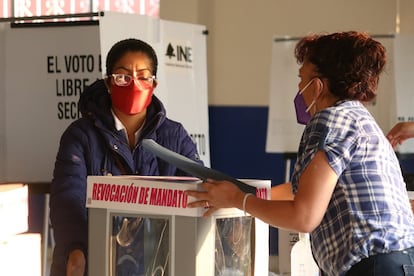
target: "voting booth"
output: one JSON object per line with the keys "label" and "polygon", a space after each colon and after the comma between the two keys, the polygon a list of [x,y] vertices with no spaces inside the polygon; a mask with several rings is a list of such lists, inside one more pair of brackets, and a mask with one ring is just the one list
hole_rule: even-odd
{"label": "voting booth", "polygon": [[24,23],[0,23],[0,51],[0,182],[20,182],[27,183],[51,181],[60,138],[65,129],[75,120],[82,116],[78,110],[78,100],[85,87],[106,75],[105,61],[108,51],[117,42],[123,39],[134,38],[140,39],[150,44],[156,52],[158,59],[157,87],[153,92],[163,103],[166,109],[166,115],[171,119],[182,123],[196,144],[201,159],[206,166],[210,166],[208,118],[206,27],[201,25],[169,21],[142,15],[105,12],[93,20],[79,23],[67,22],[56,25],[47,25]]}
{"label": "voting booth", "polygon": [[[268,225],[238,209],[228,208],[219,210],[211,217],[203,218],[204,208],[186,208],[188,202],[194,200],[186,195],[185,190],[199,190],[200,180],[190,177],[151,177],[129,176],[89,176],[88,180],[87,193],[87,204],[89,215],[89,248],[88,271],[90,276],[129,275],[168,275],[172,276],[189,275],[199,276],[228,275],[258,276],[268,274]],[[270,200],[270,180],[241,180],[257,188],[256,196]]]}
{"label": "voting booth", "polygon": [[[200,158],[206,166],[210,166],[207,87],[206,38],[206,27],[201,25],[177,22],[141,15],[112,12],[101,12],[98,16],[82,22],[58,21],[44,24],[17,22],[0,24],[0,93],[0,182],[17,182],[35,184],[51,184],[55,160],[61,135],[70,124],[81,116],[78,107],[78,100],[85,87],[105,76],[105,60],[110,47],[122,39],[133,38],[140,39],[150,44],[156,52],[158,59],[157,87],[153,93],[164,103],[168,118],[182,123],[197,146]],[[49,195],[46,194],[44,204],[43,261],[45,268],[48,238]]]}

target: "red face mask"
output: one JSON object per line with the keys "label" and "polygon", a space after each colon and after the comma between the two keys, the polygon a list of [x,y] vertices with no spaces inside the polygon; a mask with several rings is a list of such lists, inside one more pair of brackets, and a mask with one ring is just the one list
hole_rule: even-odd
{"label": "red face mask", "polygon": [[134,79],[128,86],[118,86],[115,84],[112,85],[111,90],[111,94],[112,104],[118,109],[122,112],[129,115],[134,115],[139,113],[146,109],[151,102],[152,98],[153,90],[153,86],[146,88],[142,88],[140,84]]}

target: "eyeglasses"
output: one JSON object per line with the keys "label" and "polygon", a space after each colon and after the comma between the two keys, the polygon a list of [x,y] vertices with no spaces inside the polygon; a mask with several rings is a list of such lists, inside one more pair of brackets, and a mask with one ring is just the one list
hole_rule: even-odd
{"label": "eyeglasses", "polygon": [[144,88],[151,88],[156,78],[154,75],[150,77],[136,76],[136,77],[126,74],[111,74],[110,77],[112,77],[115,84],[115,85],[125,87],[125,86],[129,86],[133,80],[137,80],[139,85],[140,85]]}

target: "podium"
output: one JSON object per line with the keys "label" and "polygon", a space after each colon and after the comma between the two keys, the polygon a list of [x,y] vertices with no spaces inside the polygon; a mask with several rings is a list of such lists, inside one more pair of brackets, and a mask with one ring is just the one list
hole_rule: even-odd
{"label": "podium", "polygon": [[[190,177],[152,177],[130,176],[89,176],[88,180],[87,195],[87,204],[89,216],[89,241],[88,268],[89,276],[132,275],[168,275],[173,276],[192,275],[196,276],[231,275],[255,276],[268,274],[268,225],[258,219],[233,208],[220,209],[211,217],[203,218],[204,209],[198,208],[186,208],[187,202],[193,201],[184,192],[188,190],[199,190],[200,180]],[[248,184],[258,187],[256,196],[270,200],[270,180],[241,180]]]}

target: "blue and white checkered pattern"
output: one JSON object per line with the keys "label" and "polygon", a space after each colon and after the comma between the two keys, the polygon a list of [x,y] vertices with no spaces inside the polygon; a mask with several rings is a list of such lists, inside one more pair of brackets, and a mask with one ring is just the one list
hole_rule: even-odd
{"label": "blue and white checkered pattern", "polygon": [[328,207],[321,223],[311,234],[312,246],[313,253],[320,268],[328,275],[344,275],[351,267],[362,259],[371,255],[409,248],[414,246],[414,217],[409,202],[398,159],[385,136],[367,109],[359,101],[343,101],[314,115],[304,131],[298,151],[298,156],[292,177],[293,190],[296,192],[301,174],[318,150],[323,150],[326,154],[329,163],[338,176],[338,180]]}

